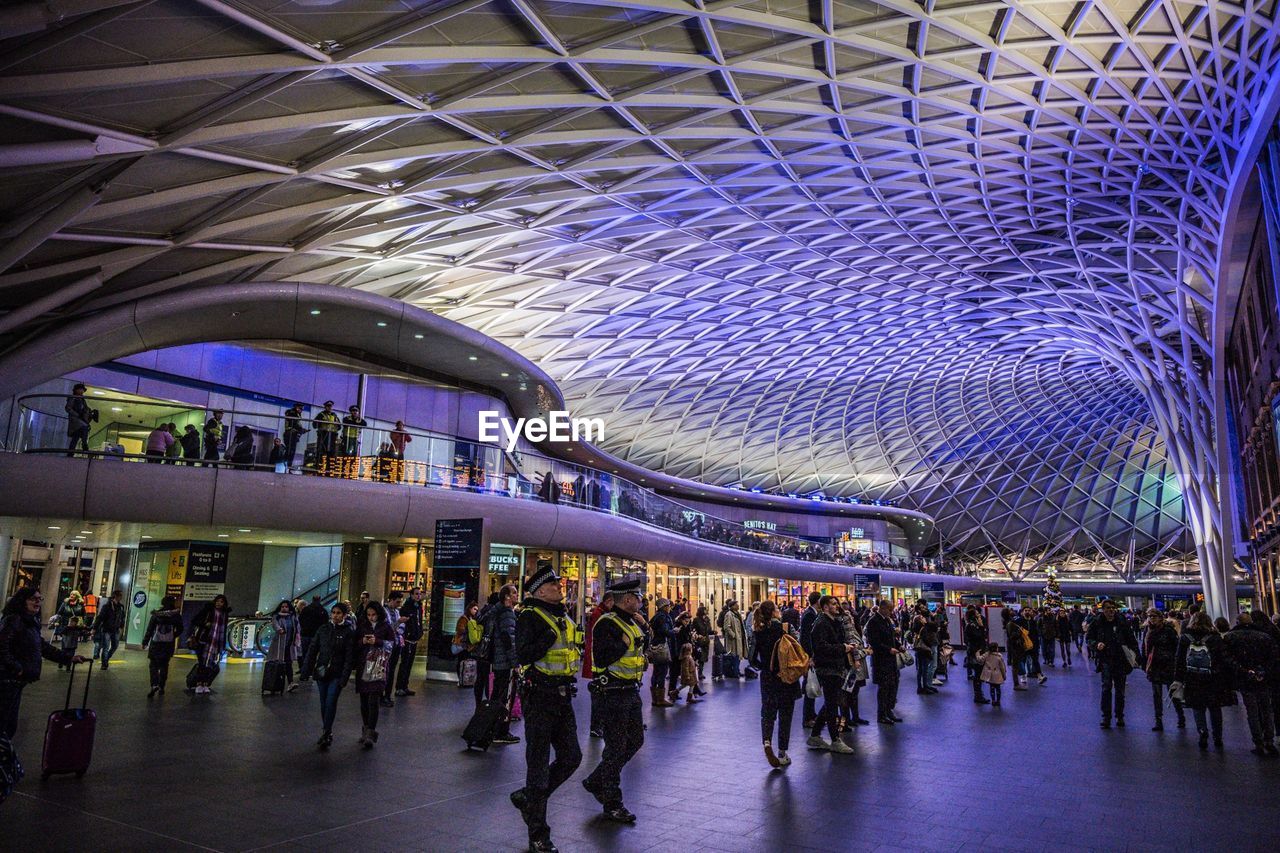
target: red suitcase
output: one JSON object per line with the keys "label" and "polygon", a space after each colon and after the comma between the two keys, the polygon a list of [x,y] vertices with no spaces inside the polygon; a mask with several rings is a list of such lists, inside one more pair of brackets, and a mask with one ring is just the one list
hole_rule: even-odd
{"label": "red suitcase", "polygon": [[78,778],[83,776],[90,765],[96,726],[96,713],[87,707],[87,698],[93,665],[90,660],[81,709],[70,708],[72,683],[76,666],[73,664],[68,684],[66,703],[63,710],[53,712],[48,719],[42,759],[42,778],[46,779],[53,774],[74,773]]}

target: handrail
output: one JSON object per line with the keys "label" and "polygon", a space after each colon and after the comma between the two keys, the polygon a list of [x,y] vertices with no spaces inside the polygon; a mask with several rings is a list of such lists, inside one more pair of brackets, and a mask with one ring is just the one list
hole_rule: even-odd
{"label": "handrail", "polygon": [[[493,444],[408,427],[398,431],[371,423],[361,426],[338,423],[335,431],[319,427],[313,414],[299,419],[305,431],[283,447],[288,459],[277,465],[263,458],[267,431],[275,441],[289,433],[290,419],[278,414],[96,396],[85,398],[89,403],[158,410],[151,424],[107,421],[93,431],[100,436],[114,426],[117,440],[121,428],[152,431],[160,424],[182,421],[195,426],[199,441],[177,458],[125,451],[119,440],[105,450],[67,449],[67,395],[41,394],[19,397],[19,426],[16,447],[20,452],[105,457],[130,461],[224,467],[343,478],[402,485],[450,488],[558,503],[624,517],[700,541],[809,562],[822,562],[857,568],[955,573],[917,557],[907,560],[874,554],[838,559],[834,545],[749,528],[738,522],[716,517],[612,473],[526,451],[508,454]],[[203,439],[206,412],[224,412],[222,439],[214,453]],[[297,447],[302,446],[302,465],[296,465]],[[301,442],[307,437],[315,437],[315,444]]]}

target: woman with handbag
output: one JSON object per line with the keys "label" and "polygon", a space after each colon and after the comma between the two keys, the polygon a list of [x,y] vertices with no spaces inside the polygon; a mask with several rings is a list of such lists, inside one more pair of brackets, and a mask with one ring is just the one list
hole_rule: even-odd
{"label": "woman with handbag", "polygon": [[363,728],[359,743],[366,749],[371,748],[378,739],[377,726],[381,697],[387,683],[391,651],[396,640],[396,630],[390,624],[385,610],[380,603],[371,601],[366,605],[365,618],[357,628],[356,655],[356,690],[359,695]]}
{"label": "woman with handbag", "polygon": [[869,677],[868,657],[870,652],[858,626],[852,603],[847,601],[840,609],[838,620],[843,628],[845,642],[853,647],[848,656],[850,667],[846,674],[843,690],[844,699],[841,710],[843,723],[847,726],[870,725],[869,721],[859,716],[859,694]]}
{"label": "woman with handbag", "polygon": [[299,621],[293,604],[287,599],[279,602],[272,614],[271,621],[275,631],[266,656],[266,661],[282,663],[289,692],[293,692],[299,686],[294,682],[293,661],[301,659],[301,637]]}
{"label": "woman with handbag", "polygon": [[651,692],[651,703],[653,707],[671,707],[673,703],[667,699],[669,675],[672,669],[672,656],[670,648],[674,641],[676,632],[670,612],[672,605],[668,599],[659,598],[656,603],[656,611],[650,623],[651,632],[648,659],[653,668],[650,684]]}
{"label": "woman with handbag", "polygon": [[[355,661],[357,647],[355,629],[348,620],[350,606],[340,601],[330,610],[330,620],[320,627],[310,643],[301,665],[301,678],[314,679],[319,697],[322,722],[322,733],[317,743],[321,750],[326,749],[333,743],[332,729],[339,697],[349,680]],[[374,706],[376,715],[376,694],[370,694],[375,698]]]}

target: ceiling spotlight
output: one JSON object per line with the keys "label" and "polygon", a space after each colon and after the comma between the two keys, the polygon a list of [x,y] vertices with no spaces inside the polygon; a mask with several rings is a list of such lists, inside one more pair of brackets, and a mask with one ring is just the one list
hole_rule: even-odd
{"label": "ceiling spotlight", "polygon": [[111,411],[114,412],[122,412],[124,408],[118,407],[111,407]]}
{"label": "ceiling spotlight", "polygon": [[245,528],[240,528],[237,532],[244,533],[248,533],[252,532],[251,529]]}
{"label": "ceiling spotlight", "polygon": [[321,311],[318,309],[312,309],[309,313],[313,316],[317,316],[321,314]]}
{"label": "ceiling spotlight", "polygon": [[379,327],[385,327],[388,325],[387,322],[383,321],[379,321],[375,324]]}
{"label": "ceiling spotlight", "polygon": [[95,390],[91,393],[96,396],[104,396],[104,392],[99,390]]}
{"label": "ceiling spotlight", "polygon": [[154,538],[150,535],[144,534],[139,538],[144,539],[150,539]]}
{"label": "ceiling spotlight", "polygon": [[51,525],[46,529],[53,530],[61,530],[61,526]]}
{"label": "ceiling spotlight", "polygon": [[477,357],[473,355],[472,356],[468,356],[468,360],[473,362],[478,361],[478,357]]}
{"label": "ceiling spotlight", "polygon": [[220,533],[216,535],[218,536],[216,537],[223,538],[228,538],[230,534],[224,533]]}
{"label": "ceiling spotlight", "polygon": [[420,333],[414,335],[414,338],[419,340],[424,339],[424,335]]}
{"label": "ceiling spotlight", "polygon": [[507,378],[511,375],[507,372],[503,372],[499,375],[504,378]]}

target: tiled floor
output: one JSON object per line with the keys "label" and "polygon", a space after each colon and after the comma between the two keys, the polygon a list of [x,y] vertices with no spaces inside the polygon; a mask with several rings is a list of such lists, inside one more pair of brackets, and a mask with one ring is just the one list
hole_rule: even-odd
{"label": "tiled floor", "polygon": [[[1226,752],[1198,752],[1193,729],[1152,734],[1148,682],[1140,675],[1131,678],[1129,728],[1104,732],[1097,728],[1097,687],[1089,672],[1079,667],[1069,673],[1051,669],[1049,685],[1006,695],[1005,709],[973,706],[960,668],[941,695],[922,698],[904,687],[900,710],[909,722],[891,729],[860,728],[853,757],[795,750],[795,763],[787,772],[770,772],[759,749],[757,682],[717,684],[704,704],[650,712],[646,745],[624,774],[627,805],[639,815],[638,826],[621,827],[596,820],[598,808],[577,782],[599,757],[600,741],[585,739],[586,692],[577,699],[586,756],[583,769],[552,800],[554,839],[563,850],[765,851],[830,850],[1274,850],[1280,848],[1280,761],[1252,757],[1241,708],[1228,709]],[[257,694],[258,667],[228,666],[212,698],[188,698],[177,683],[162,701],[145,700],[145,660],[132,651],[107,673],[95,673],[91,703],[100,713],[96,755],[89,775],[40,781],[38,765],[44,715],[62,701],[66,675],[51,667],[25,697],[18,745],[30,771],[17,794],[0,808],[0,850],[219,850],[497,851],[522,849],[525,829],[506,797],[524,778],[523,746],[497,747],[487,754],[464,752],[458,735],[471,705],[468,692],[432,684],[384,714],[380,744],[370,753],[358,749],[359,717],[353,694],[342,697],[336,746],[326,755],[315,751],[319,712],[313,691],[266,699]]]}

